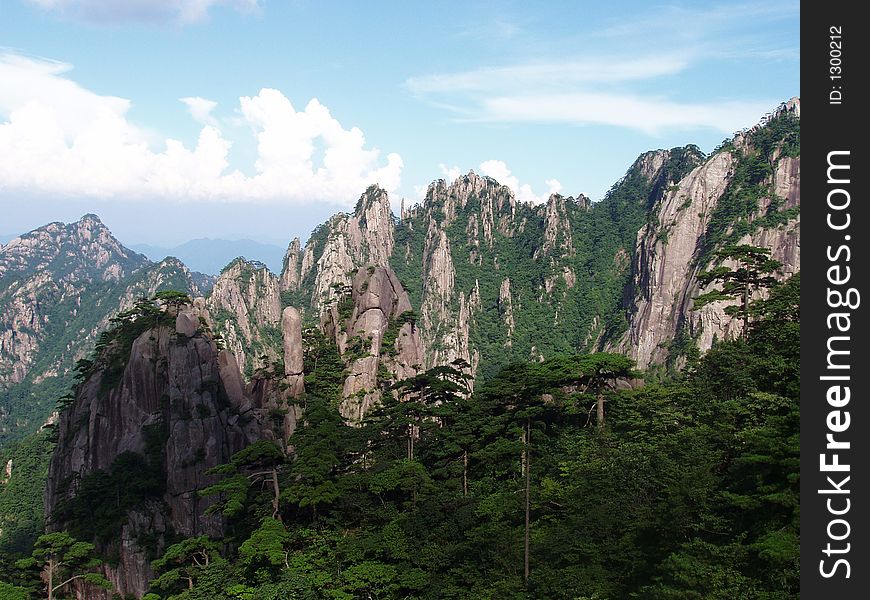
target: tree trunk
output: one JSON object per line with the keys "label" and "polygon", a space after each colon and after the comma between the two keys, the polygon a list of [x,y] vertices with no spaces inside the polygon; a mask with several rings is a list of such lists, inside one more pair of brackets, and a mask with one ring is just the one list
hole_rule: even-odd
{"label": "tree trunk", "polygon": [[54,595],[53,594],[53,579],[54,571],[55,567],[53,559],[49,559],[48,564],[48,600],[53,600]]}
{"label": "tree trunk", "polygon": [[597,427],[599,430],[603,429],[604,425],[605,416],[604,411],[604,394],[599,392],[596,399],[597,419]]}
{"label": "tree trunk", "polygon": [[273,517],[281,521],[282,521],[279,514],[279,510],[280,506],[279,502],[280,496],[280,489],[278,481],[277,472],[276,468],[272,468],[271,473],[273,488],[273,494],[274,494],[272,502],[273,508]]}
{"label": "tree trunk", "polygon": [[531,465],[530,426],[530,418],[527,417],[525,441],[525,521],[524,548],[524,587],[528,586],[529,573],[530,541],[530,471]]}

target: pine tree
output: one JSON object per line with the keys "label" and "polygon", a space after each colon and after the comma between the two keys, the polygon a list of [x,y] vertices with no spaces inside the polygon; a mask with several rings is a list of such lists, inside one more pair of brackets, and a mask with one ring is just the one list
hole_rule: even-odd
{"label": "pine tree", "polygon": [[[749,335],[750,301],[756,291],[772,287],[777,282],[773,275],[783,265],[770,257],[771,250],[744,244],[727,246],[715,254],[718,266],[709,271],[699,273],[697,278],[701,289],[718,282],[722,289],[713,290],[695,298],[693,307],[697,310],[710,303],[731,300],[739,300],[739,305],[726,307],[725,313],[731,316],[741,315],[743,326],[742,331],[745,340]],[[722,265],[727,261],[735,262],[736,266],[732,268]]]}

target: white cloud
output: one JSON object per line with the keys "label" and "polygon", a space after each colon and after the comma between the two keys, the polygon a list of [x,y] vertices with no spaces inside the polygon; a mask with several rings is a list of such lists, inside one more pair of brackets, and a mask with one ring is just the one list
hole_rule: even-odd
{"label": "white cloud", "polygon": [[367,148],[363,132],[355,127],[345,129],[316,98],[299,112],[279,90],[262,89],[257,96],[240,98],[241,119],[256,136],[257,158],[250,176],[230,167],[228,156],[234,141],[224,135],[212,114],[217,104],[195,96],[182,99],[197,120],[205,124],[193,149],[171,138],[156,147],[148,143],[150,136],[126,118],[130,100],[98,95],[62,76],[72,68],[66,64],[7,53],[0,58],[0,152],[0,189],[71,196],[92,196],[122,199],[163,197],[181,200],[222,200],[301,203],[324,201],[350,208],[367,185],[377,183],[393,194],[400,187],[403,164],[400,155],[392,153],[382,160],[379,150]]}
{"label": "white cloud", "polygon": [[529,202],[535,204],[546,202],[551,193],[557,193],[561,189],[561,185],[556,179],[550,179],[545,182],[549,189],[548,193],[540,196],[536,195],[529,184],[521,184],[516,176],[512,174],[505,162],[498,160],[487,160],[480,164],[479,169],[482,175],[490,177],[509,188],[514,194],[517,199],[522,202]]}
{"label": "white cloud", "polygon": [[586,84],[618,83],[648,79],[677,73],[686,68],[688,62],[685,58],[676,54],[660,54],[641,58],[631,57],[621,59],[612,57],[607,60],[597,57],[592,57],[567,61],[558,61],[483,68],[449,74],[434,74],[408,78],[405,83],[406,88],[413,93],[421,95],[436,94],[483,93],[487,94],[533,88],[557,89]]}
{"label": "white cloud", "polygon": [[693,103],[672,100],[660,95],[627,92],[626,85],[645,79],[653,79],[681,72],[689,63],[677,54],[636,59],[586,60],[582,61],[481,69],[451,74],[416,77],[406,81],[407,90],[437,106],[453,112],[461,121],[505,123],[547,123],[581,125],[596,124],[632,128],[655,136],[665,129],[711,128],[729,134],[754,121],[781,100],[768,98],[744,102],[711,100]]}
{"label": "white cloud", "polygon": [[217,102],[199,97],[183,97],[178,100],[186,105],[192,117],[199,123],[206,125],[217,125],[217,120],[210,114],[217,106]]}
{"label": "white cloud", "polygon": [[127,22],[131,21],[192,23],[206,18],[212,8],[216,6],[226,6],[242,12],[250,12],[259,9],[259,0],[45,0],[29,0],[43,9],[93,22],[102,23]]}
{"label": "white cloud", "polygon": [[[757,63],[797,60],[800,56],[791,31],[775,25],[799,19],[798,3],[787,0],[773,0],[765,3],[706,3],[693,8],[678,5],[654,6],[614,18],[611,23],[579,22],[571,33],[516,43],[504,56],[535,56],[535,60],[472,68],[464,71],[419,74],[404,81],[406,90],[432,106],[450,112],[458,121],[508,123],[594,124],[628,128],[658,136],[664,129],[710,128],[729,134],[749,124],[784,99],[745,95],[752,85],[732,86],[735,95],[730,98],[704,96],[704,89],[713,89],[703,75],[723,68],[723,61],[749,64],[748,77],[757,77]],[[676,95],[678,89],[693,89],[693,100],[689,101]]]}
{"label": "white cloud", "polygon": [[553,178],[554,179],[548,179],[544,182],[548,188],[548,194],[561,194],[563,187],[561,183],[557,179]]}
{"label": "white cloud", "polygon": [[440,172],[443,174],[445,179],[448,184],[451,183],[458,177],[462,174],[462,170],[457,166],[448,167],[444,164],[440,162],[439,167]]}
{"label": "white cloud", "polygon": [[481,104],[482,112],[473,120],[501,122],[564,123],[579,125],[599,124],[620,126],[639,130],[653,135],[669,128],[688,128],[699,127],[710,128],[728,134],[757,121],[758,117],[778,104],[778,100],[771,99],[753,102],[714,102],[690,104],[657,98],[647,98],[616,94],[575,93],[569,94],[501,96],[485,99]]}

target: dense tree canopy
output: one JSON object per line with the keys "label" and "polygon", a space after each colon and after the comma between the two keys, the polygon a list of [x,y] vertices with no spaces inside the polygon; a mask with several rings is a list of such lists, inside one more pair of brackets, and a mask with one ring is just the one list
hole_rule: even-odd
{"label": "dense tree canopy", "polygon": [[[360,424],[350,427],[339,414],[341,362],[316,331],[306,335],[304,409],[287,458],[279,443],[260,442],[235,455],[229,463],[213,471],[223,479],[201,493],[217,499],[212,507],[230,521],[226,539],[190,538],[168,545],[157,560],[149,599],[490,599],[742,598],[774,600],[798,597],[799,551],[798,385],[799,365],[799,276],[795,276],[746,308],[752,316],[745,339],[718,342],[690,371],[664,383],[638,385],[631,361],[617,354],[563,355],[540,362],[511,364],[469,391],[462,363],[432,369],[382,390],[382,403]],[[34,590],[31,579],[3,576],[11,598]],[[606,400],[607,420],[591,418],[591,410]]]}

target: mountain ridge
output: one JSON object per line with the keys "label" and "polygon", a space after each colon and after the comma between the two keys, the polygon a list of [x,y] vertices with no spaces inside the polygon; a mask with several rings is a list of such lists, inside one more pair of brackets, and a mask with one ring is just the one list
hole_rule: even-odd
{"label": "mountain ridge", "polygon": [[[734,335],[734,327],[718,306],[695,315],[688,302],[698,285],[689,282],[682,291],[677,314],[649,319],[650,275],[643,272],[652,257],[674,256],[669,231],[677,231],[686,217],[707,211],[708,220],[698,218],[674,269],[670,258],[658,260],[671,280],[683,278],[692,282],[700,266],[692,263],[715,215],[723,238],[734,226],[757,228],[745,241],[789,248],[778,255],[793,273],[799,260],[799,159],[781,155],[777,139],[766,140],[771,161],[787,166],[772,168],[762,184],[754,183],[761,202],[751,215],[739,215],[734,223],[712,213],[732,185],[738,157],[752,154],[752,139],[795,134],[795,125],[783,125],[787,119],[799,119],[799,99],[783,104],[762,123],[741,132],[708,157],[694,146],[643,152],[601,201],[553,195],[543,204],[519,203],[512,191],[495,180],[469,172],[449,183],[441,178],[430,183],[424,200],[393,215],[386,192],[374,185],[361,195],[352,213],[338,213],[314,230],[305,245],[294,239],[283,253],[281,270],[264,275],[244,293],[251,301],[241,302],[240,284],[260,267],[255,264],[212,278],[191,273],[181,261],[159,263],[179,276],[135,288],[138,294],[172,284],[202,296],[213,283],[223,281],[219,289],[237,289],[220,301],[212,294],[208,302],[219,329],[233,346],[248,377],[281,349],[275,330],[284,307],[296,306],[307,323],[319,323],[324,304],[337,301],[337,290],[352,286],[352,273],[370,264],[393,268],[418,313],[426,367],[463,359],[474,377],[491,374],[507,360],[538,360],[555,353],[610,348],[624,351],[644,365],[671,363],[668,340],[682,335],[705,351],[716,337]],[[9,277],[23,249],[31,247],[42,230],[58,233],[68,227],[93,228],[109,249],[98,249],[87,268],[105,263],[104,274],[81,275],[88,282],[99,276],[114,282],[130,275],[120,263],[126,260],[139,269],[148,259],[124,248],[92,213],[76,224],[52,223],[10,241],[0,249],[0,278],[7,294],[15,286]],[[15,362],[19,384],[34,356],[33,332],[23,324],[34,317],[28,310],[35,298],[17,303],[18,320],[3,316],[6,341],[0,344],[0,382],[8,382]],[[53,358],[54,371],[68,371],[85,346],[53,354],[67,357],[64,368]],[[39,259],[35,248],[29,269],[50,279],[52,265]],[[84,333],[89,340],[114,309],[105,306]],[[638,330],[668,332],[639,344]],[[254,305],[264,301],[270,306],[262,323]],[[721,165],[705,179],[697,174],[707,165]],[[58,347],[79,346],[77,339],[58,339]],[[129,305],[132,292],[118,289],[115,294]],[[689,197],[685,193],[695,180],[702,182]],[[0,317],[10,310],[0,297]],[[661,300],[656,305],[675,305],[674,299]],[[8,416],[9,396],[0,408]],[[767,198],[759,189],[772,186]],[[28,420],[30,428],[45,418]],[[785,226],[789,235],[775,233]]]}

